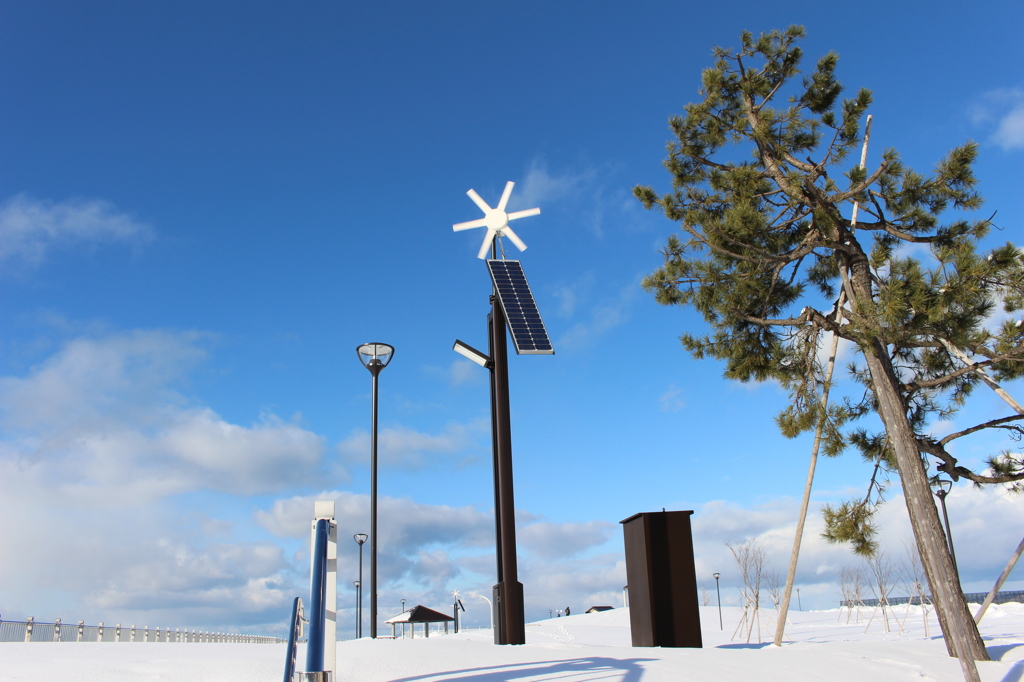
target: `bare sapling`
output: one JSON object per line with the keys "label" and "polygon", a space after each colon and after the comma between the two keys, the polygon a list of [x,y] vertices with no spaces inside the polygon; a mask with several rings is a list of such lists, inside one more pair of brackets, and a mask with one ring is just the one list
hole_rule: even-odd
{"label": "bare sapling", "polygon": [[881,610],[885,633],[890,631],[888,598],[899,575],[899,567],[886,552],[879,550],[866,560],[871,576],[871,590],[877,600],[877,605],[865,629],[867,631],[878,611]]}
{"label": "bare sapling", "polygon": [[749,539],[742,543],[736,544],[726,543],[735,560],[740,571],[743,584],[741,594],[744,606],[742,619],[733,634],[733,638],[746,627],[746,643],[750,642],[754,627],[757,626],[757,642],[761,641],[761,623],[759,607],[761,590],[764,580],[767,561],[767,554],[763,545],[755,539]]}
{"label": "bare sapling", "polygon": [[929,625],[929,615],[931,611],[931,605],[930,600],[925,593],[923,586],[926,580],[923,566],[915,542],[904,541],[905,557],[903,565],[903,586],[908,595],[908,604],[900,630],[905,628],[906,621],[912,607],[915,603],[919,605],[922,614],[925,634],[925,638],[930,638]]}
{"label": "bare sapling", "polygon": [[[840,586],[843,597],[843,602],[847,609],[847,624],[849,624],[854,608],[858,609],[856,622],[859,623],[860,615],[860,608],[863,607],[864,581],[863,571],[858,567],[843,567],[840,571]],[[842,610],[840,610],[839,619],[842,615]]]}

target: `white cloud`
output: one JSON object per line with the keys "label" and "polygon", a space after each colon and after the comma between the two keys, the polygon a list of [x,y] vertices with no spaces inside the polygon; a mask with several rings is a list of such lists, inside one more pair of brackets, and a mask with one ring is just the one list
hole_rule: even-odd
{"label": "white cloud", "polygon": [[228,423],[207,407],[189,405],[187,399],[170,387],[206,355],[199,344],[203,337],[194,333],[140,331],[93,339],[75,339],[24,377],[0,377],[0,423],[5,429],[0,441],[0,460],[24,489],[37,488],[44,499],[56,495],[82,503],[102,505],[133,505],[165,496],[206,489],[239,494],[266,493],[297,485],[317,474],[324,448],[320,437],[268,414],[251,427]]}
{"label": "white cloud", "polygon": [[1,596],[4,612],[75,608],[94,621],[160,619],[161,625],[192,626],[262,623],[278,620],[303,580],[295,575],[279,544],[238,538],[247,531],[226,520],[216,518],[172,497],[209,491],[228,496],[270,493],[324,478],[322,438],[269,414],[250,427],[229,423],[207,407],[194,404],[174,389],[205,356],[203,334],[159,331],[140,331],[73,340],[24,375],[0,377],[0,498],[14,513],[0,527],[0,583],[11,587]]}
{"label": "white cloud", "polygon": [[593,273],[589,272],[570,283],[560,284],[551,289],[551,293],[559,300],[559,314],[565,317],[571,317],[575,312],[579,303],[587,298],[598,280]]}
{"label": "white cloud", "polygon": [[682,390],[673,383],[669,387],[659,398],[662,411],[671,412],[677,412],[686,407],[686,403],[682,397]]}
{"label": "white cloud", "polygon": [[510,210],[519,210],[579,197],[597,178],[597,168],[588,168],[578,173],[567,173],[559,175],[550,173],[546,163],[539,159],[535,159],[528,166],[525,177],[518,185],[511,199]]}
{"label": "white cloud", "polygon": [[597,338],[628,321],[630,307],[641,291],[637,282],[631,282],[613,297],[608,298],[590,308],[588,319],[576,323],[567,329],[555,342],[555,347],[570,349],[576,349],[588,346]]}
{"label": "white cloud", "polygon": [[611,163],[600,166],[585,164],[578,170],[571,170],[561,173],[552,173],[543,159],[534,159],[527,168],[525,176],[512,197],[511,210],[540,207],[548,214],[572,215],[567,228],[583,227],[590,233],[579,237],[602,239],[610,215],[617,229],[630,228],[642,211],[639,203],[633,199],[628,189],[609,180],[617,170]]}
{"label": "white cloud", "polygon": [[[380,429],[378,433],[378,454],[381,465],[414,470],[425,468],[440,459],[449,460],[474,449],[482,437],[489,432],[489,422],[485,419],[466,423],[449,423],[441,434],[432,435],[401,426]],[[369,463],[371,444],[370,432],[357,428],[348,438],[337,445],[337,450],[348,463]],[[472,454],[463,454],[458,458],[464,461],[474,458]]]}
{"label": "white cloud", "polygon": [[117,209],[113,204],[100,200],[72,199],[57,203],[33,199],[25,194],[18,194],[0,205],[0,262],[10,259],[18,259],[33,267],[43,262],[49,249],[84,243],[120,242],[137,245],[152,238],[154,233],[150,226]]}
{"label": "white cloud", "polygon": [[591,548],[603,544],[612,536],[615,526],[609,522],[595,521],[580,523],[554,523],[541,521],[524,526],[517,534],[518,541],[535,557],[545,559],[562,558],[575,556]]}
{"label": "white cloud", "polygon": [[[401,597],[436,608],[450,604],[450,590],[459,588],[468,609],[473,592],[488,596],[495,577],[494,520],[491,510],[423,504],[412,500],[383,497],[379,501],[380,560],[380,603],[398,604]],[[517,514],[520,581],[527,585],[528,618],[536,618],[556,601],[605,603],[615,594],[620,594],[624,573],[621,553],[589,555],[618,533],[617,524],[600,521],[557,524],[523,511]],[[365,532],[369,524],[369,496],[332,491],[279,500],[255,513],[256,523],[278,536],[308,539],[314,500],[335,500],[340,536],[349,537],[355,532]],[[354,575],[359,568],[355,542],[347,541],[339,549],[339,574]],[[487,612],[477,607],[476,616],[485,621]],[[299,562],[308,561],[305,554]]]}
{"label": "white cloud", "polygon": [[995,122],[995,130],[988,139],[1005,151],[1024,149],[1024,89],[1017,87],[1001,88],[984,93],[979,102],[972,107],[971,115],[973,123],[988,126]]}

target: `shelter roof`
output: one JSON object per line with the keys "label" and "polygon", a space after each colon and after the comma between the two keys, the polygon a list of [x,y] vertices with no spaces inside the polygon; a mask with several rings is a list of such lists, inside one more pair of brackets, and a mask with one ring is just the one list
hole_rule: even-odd
{"label": "shelter roof", "polygon": [[385,623],[405,623],[403,622],[416,623],[454,621],[453,617],[421,605],[418,605],[401,614],[385,621]]}

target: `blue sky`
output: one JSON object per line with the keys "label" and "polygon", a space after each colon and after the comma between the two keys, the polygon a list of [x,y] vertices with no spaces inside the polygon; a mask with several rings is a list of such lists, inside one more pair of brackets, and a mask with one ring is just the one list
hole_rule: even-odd
{"label": "blue sky", "polygon": [[[811,443],[779,437],[772,419],[786,400],[778,386],[725,383],[717,363],[690,359],[676,338],[703,325],[691,312],[660,307],[638,287],[674,226],[631,198],[634,184],[669,187],[663,161],[668,119],[694,98],[713,45],[736,46],[740,32],[806,25],[805,65],[835,49],[846,91],[874,90],[871,159],[895,145],[908,165],[925,172],[951,147],[974,138],[982,150],[976,170],[989,212],[997,210],[995,241],[1021,241],[1024,86],[1017,46],[1024,12],[1008,2],[946,3],[868,3],[843,14],[827,3],[731,3],[727,9],[687,3],[295,3],[78,3],[14,1],[0,8],[0,493],[6,513],[0,536],[0,615],[274,631],[287,617],[288,601],[306,589],[308,524],[314,499],[337,499],[342,538],[368,530],[370,376],[355,357],[358,343],[382,340],[398,350],[381,378],[381,614],[400,601],[443,607],[451,590],[488,593],[494,568],[487,373],[450,351],[455,338],[484,349],[489,278],[477,252],[481,230],[454,234],[450,225],[481,216],[464,192],[472,187],[493,205],[507,180],[516,182],[509,209],[542,208],[542,214],[514,223],[528,250],[505,249],[523,263],[555,345],[557,355],[511,357],[510,372],[519,538],[528,617],[599,603],[620,605],[624,575],[620,520],[643,510],[694,509],[699,573],[722,572],[724,599],[733,599],[738,578],[723,543],[760,537],[783,574]],[[987,590],[1022,534],[1021,501],[960,486],[948,500],[966,589]],[[823,546],[811,526],[799,577],[804,607],[834,605],[839,566],[855,562],[846,549]],[[815,504],[863,491],[871,472],[853,455],[819,465]],[[339,551],[341,633],[351,621],[357,546],[346,540]],[[883,543],[901,553],[905,511],[894,485]],[[1005,414],[997,398],[980,395],[971,416]],[[487,604],[472,599],[466,623],[484,624]],[[976,463],[998,442],[959,453]]]}

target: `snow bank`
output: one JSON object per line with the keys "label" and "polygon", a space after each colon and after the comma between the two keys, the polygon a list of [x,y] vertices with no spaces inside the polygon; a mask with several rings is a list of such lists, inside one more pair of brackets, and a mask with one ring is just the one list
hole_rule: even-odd
{"label": "snow bank", "polygon": [[[724,628],[719,630],[716,607],[701,607],[704,649],[631,648],[627,609],[544,620],[527,626],[526,646],[493,646],[490,631],[474,631],[422,639],[345,641],[338,644],[338,682],[489,682],[557,680],[561,682],[750,682],[820,681],[839,682],[893,682],[915,679],[939,682],[959,682],[962,678],[958,662],[947,656],[933,612],[928,622],[928,638],[920,607],[892,609],[887,630],[880,611],[866,609],[850,614],[845,611],[791,612],[786,644],[779,649],[769,644],[774,627],[771,612],[763,613],[760,644],[755,623],[749,644],[745,635],[732,637],[743,614],[739,608],[723,608]],[[0,681],[126,682],[179,680],[193,682],[269,682],[281,680],[286,646],[274,644],[84,643],[0,643]],[[978,664],[984,682],[1019,682],[1024,675],[1024,604],[1005,604],[991,607],[981,628],[994,661]]]}

